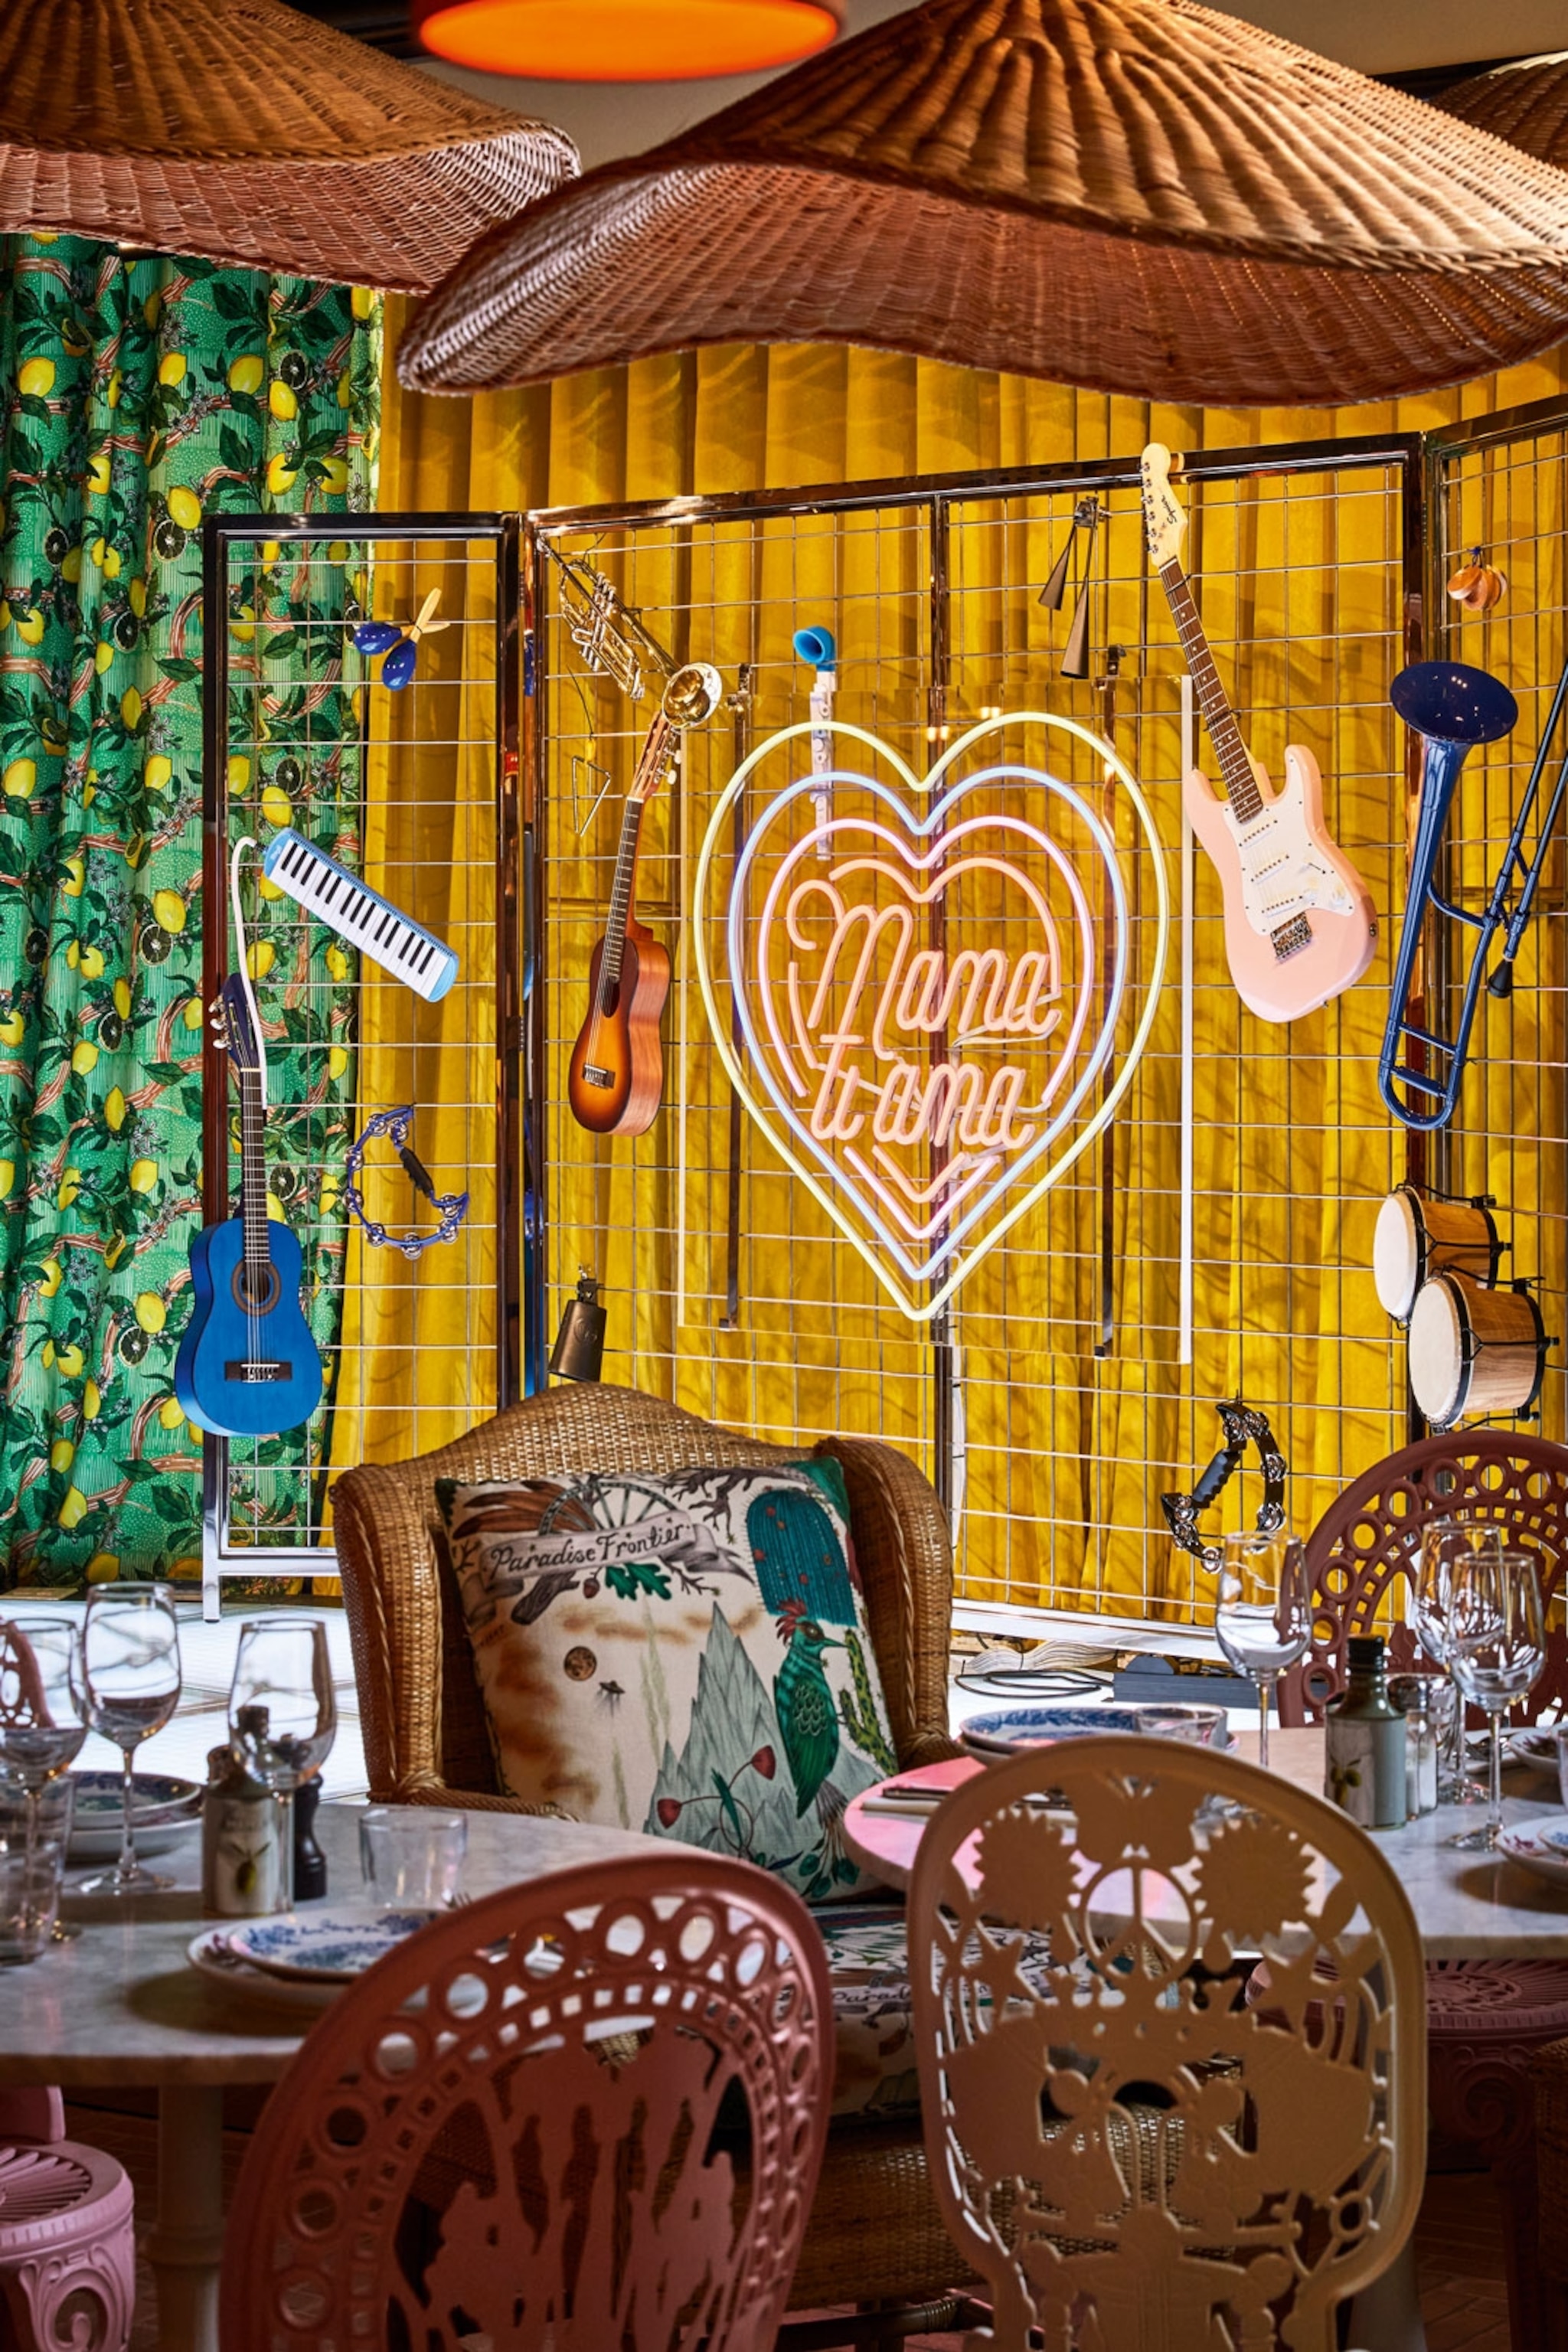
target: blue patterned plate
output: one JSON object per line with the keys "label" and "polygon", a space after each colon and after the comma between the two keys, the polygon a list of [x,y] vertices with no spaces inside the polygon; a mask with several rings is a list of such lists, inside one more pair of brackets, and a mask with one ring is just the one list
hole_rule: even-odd
{"label": "blue patterned plate", "polygon": [[1134,1735],[1164,1727],[1151,1720],[1158,1715],[1168,1717],[1173,1734],[1179,1723],[1192,1726],[1191,1736],[1199,1737],[1202,1720],[1217,1718],[1218,1744],[1224,1743],[1224,1709],[1187,1708],[1162,1699],[1145,1704],[1039,1705],[976,1714],[957,1727],[956,1737],[978,1755],[994,1757],[1083,1735]]}
{"label": "blue patterned plate", "polygon": [[[66,1858],[70,1864],[117,1859],[121,1842],[122,1776],[117,1769],[89,1769],[70,1774],[76,1789],[72,1834]],[[165,1851],[198,1823],[203,1792],[199,1784],[166,1774],[139,1773],[133,1776],[133,1823],[139,1853],[155,1854]]]}
{"label": "blue patterned plate", "polygon": [[1568,1818],[1560,1812],[1505,1825],[1498,1838],[1499,1851],[1539,1877],[1560,1888],[1568,1888]]}
{"label": "blue patterned plate", "polygon": [[366,1904],[341,1906],[238,1922],[226,1931],[229,1948],[256,1969],[284,1979],[342,1983],[356,1977],[442,1913],[427,1908],[385,1909]]}
{"label": "blue patterned plate", "polygon": [[336,1980],[289,1979],[253,1968],[234,1950],[225,1928],[210,1926],[187,1947],[187,1958],[193,1967],[205,1977],[251,1998],[268,2000],[286,2008],[317,2016],[340,1994],[343,1987]]}

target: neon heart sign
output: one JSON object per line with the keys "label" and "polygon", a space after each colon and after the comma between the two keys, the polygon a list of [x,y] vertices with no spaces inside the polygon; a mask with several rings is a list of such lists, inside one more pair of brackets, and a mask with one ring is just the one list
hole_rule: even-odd
{"label": "neon heart sign", "polygon": [[[696,964],[714,1041],[741,1102],[912,1321],[935,1316],[976,1264],[1075,1163],[1115,1109],[1148,1041],[1163,972],[1170,915],[1163,852],[1142,792],[1111,747],[1073,720],[1045,713],[1020,713],[984,721],[952,744],[922,780],[880,740],[846,722],[831,722],[837,759],[853,744],[895,781],[841,763],[795,778],[775,793],[747,830],[725,885],[721,868],[736,804],[762,766],[795,740],[823,733],[820,721],[785,729],[759,745],[731,778],[711,815],[696,871]],[[1137,921],[1113,832],[1082,792],[1042,765],[999,758],[970,767],[981,744],[1037,728],[1078,740],[1115,781],[1153,877],[1155,915]],[[1133,1029],[1117,1062],[1117,1041],[1129,1019]]]}

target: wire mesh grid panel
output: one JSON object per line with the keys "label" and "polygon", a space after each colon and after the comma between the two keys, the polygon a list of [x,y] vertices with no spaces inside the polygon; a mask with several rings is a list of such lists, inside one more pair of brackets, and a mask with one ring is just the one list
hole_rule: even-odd
{"label": "wire mesh grid panel", "polygon": [[[1484,908],[1503,878],[1510,909],[1529,892],[1529,918],[1519,929],[1517,955],[1507,958],[1507,928],[1485,933],[1435,918],[1427,924],[1428,962],[1439,1030],[1453,1036],[1473,961],[1486,973],[1452,1123],[1436,1138],[1432,1175],[1455,1193],[1492,1196],[1504,1244],[1501,1280],[1530,1283],[1549,1339],[1540,1404],[1542,1432],[1560,1441],[1565,1436],[1564,1290],[1568,1284],[1568,1104],[1564,1086],[1564,1002],[1568,985],[1568,902],[1561,814],[1542,836],[1568,746],[1568,712],[1552,709],[1568,659],[1568,581],[1563,547],[1568,520],[1568,412],[1560,402],[1503,415],[1434,438],[1434,608],[1442,615],[1442,654],[1492,674],[1514,694],[1520,715],[1510,731],[1468,753],[1447,813],[1438,884],[1472,914]],[[1445,593],[1448,582],[1477,559],[1504,574],[1504,593],[1479,612]],[[1525,817],[1518,861],[1510,870],[1509,842],[1518,816]],[[1541,790],[1530,814],[1527,789],[1539,755]]]}
{"label": "wire mesh grid panel", "polygon": [[[663,1111],[637,1139],[588,1135],[566,1107],[565,1066],[584,1013],[588,957],[610,904],[624,798],[656,704],[591,671],[558,563],[541,556],[543,1024],[552,1311],[585,1265],[607,1286],[607,1372],[788,1442],[848,1430],[879,1433],[917,1455],[953,1502],[963,1599],[973,1612],[1084,1607],[1165,1621],[1206,1613],[1193,1563],[1173,1551],[1159,1506],[1215,1448],[1215,1403],[1240,1392],[1268,1412],[1295,1470],[1291,1515],[1308,1525],[1342,1484],[1407,1434],[1404,1364],[1369,1278],[1375,1207],[1405,1171],[1405,1141],[1378,1102],[1374,1068],[1386,1001],[1387,940],[1363,985],[1286,1028],[1246,1012],[1228,976],[1217,877],[1182,834],[1183,653],[1145,553],[1135,459],[1021,482],[971,478],[879,492],[684,503],[681,511],[543,519],[548,552],[595,567],[678,660],[715,663],[728,692],[722,710],[686,740],[679,785],[646,813],[637,908],[674,955]],[[717,1019],[742,1071],[756,1058],[724,989],[702,990],[699,968],[749,825],[769,800],[765,762],[722,811],[720,795],[748,753],[784,727],[803,728],[773,781],[804,775],[815,676],[792,642],[804,625],[836,639],[835,718],[886,744],[917,776],[970,728],[1040,709],[1110,736],[1147,790],[1164,844],[1173,919],[1169,974],[1142,1060],[1104,1129],[969,1274],[944,1313],[917,1324],[893,1306],[850,1234],[741,1108],[711,1030]],[[1414,442],[1194,456],[1190,558],[1206,631],[1246,737],[1278,782],[1287,741],[1309,747],[1324,771],[1328,817],[1381,911],[1397,906],[1405,847],[1405,781],[1387,682],[1406,655],[1421,555]],[[1057,744],[1052,764],[1115,836],[1144,967],[1159,917],[1151,861],[1138,851],[1127,796],[1089,746]],[[1059,613],[1038,601],[1086,495],[1100,501],[1088,582],[1086,677],[1060,676],[1082,576],[1083,533]],[[997,729],[998,751],[1020,769],[1039,755],[1017,730]],[[1041,791],[1017,780],[1018,809],[1042,815]],[[1005,945],[1015,917],[995,907],[994,936]]]}
{"label": "wire mesh grid panel", "polygon": [[[1374,1058],[1385,1005],[1386,942],[1360,986],[1285,1026],[1244,1007],[1228,968],[1219,878],[1183,828],[1183,654],[1165,597],[1150,572],[1137,489],[1123,475],[1104,484],[1089,580],[1087,679],[1060,679],[1073,596],[1054,619],[1032,593],[1062,545],[1073,506],[1058,492],[955,511],[952,645],[954,719],[988,702],[1015,708],[1037,683],[1117,741],[1149,788],[1178,871],[1177,951],[1152,1043],[1126,1104],[1077,1172],[965,1286],[957,1318],[968,1443],[960,1560],[971,1603],[1076,1606],[1167,1619],[1206,1615],[1213,1588],[1169,1539],[1159,1497],[1185,1489],[1222,1441],[1215,1406],[1237,1395],[1267,1414],[1292,1470],[1290,1518],[1309,1528],[1344,1482],[1405,1436],[1404,1374],[1369,1277],[1376,1206],[1405,1171],[1405,1146],[1376,1096]],[[1279,787],[1288,743],[1304,746],[1321,766],[1329,823],[1381,910],[1397,904],[1405,849],[1400,751],[1386,688],[1402,657],[1414,547],[1406,495],[1410,449],[1255,454],[1249,466],[1190,459],[1190,571],[1205,631],[1244,739]],[[1245,1524],[1260,1496],[1251,1487],[1225,1504]],[[1219,783],[1212,746],[1198,741],[1197,760]]]}
{"label": "wire mesh grid panel", "polygon": [[669,661],[714,664],[726,691],[718,711],[682,740],[679,791],[658,793],[642,817],[637,914],[674,953],[666,1028],[664,1109],[643,1136],[595,1136],[574,1119],[566,1100],[565,1066],[587,1006],[589,959],[611,903],[626,796],[658,705],[658,674],[636,701],[613,678],[588,671],[574,625],[581,602],[561,593],[558,563],[539,572],[546,750],[543,940],[550,1286],[557,1297],[569,1292],[580,1264],[605,1283],[609,1312],[605,1374],[666,1393],[690,1409],[792,1443],[847,1428],[882,1429],[934,1472],[930,1345],[888,1301],[850,1243],[753,1131],[721,1067],[701,994],[688,917],[703,835],[727,781],[756,745],[806,713],[812,674],[792,651],[795,626],[815,616],[860,650],[838,699],[838,716],[913,749],[923,739],[930,682],[930,526],[919,505],[818,521],[767,515],[683,528],[551,532],[552,553],[592,567],[657,634]]}
{"label": "wire mesh grid panel", "polygon": [[[422,1453],[459,1434],[513,1394],[519,1360],[517,725],[519,615],[518,524],[502,517],[381,518],[351,530],[238,516],[208,526],[208,606],[227,617],[222,658],[207,678],[205,904],[229,915],[207,925],[205,944],[209,1002],[239,960],[230,890],[237,871],[247,966],[268,1065],[265,1159],[268,1217],[291,1228],[303,1254],[303,1301],[324,1374],[321,1402],[306,1423],[274,1433],[205,1438],[205,1571],[211,1599],[218,1574],[331,1569],[331,1486],[342,1468]],[[223,1220],[239,1189],[239,1137],[224,1043],[209,1030],[205,1060],[206,1221]]]}

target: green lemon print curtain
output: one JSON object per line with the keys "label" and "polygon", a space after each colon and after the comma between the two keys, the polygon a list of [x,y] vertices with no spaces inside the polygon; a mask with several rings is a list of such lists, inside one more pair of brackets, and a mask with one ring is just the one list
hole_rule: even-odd
{"label": "green lemon print curtain", "polygon": [[[5,1389],[0,1418],[0,1581],[34,1585],[194,1569],[199,1546],[200,1445],[173,1397],[174,1354],[190,1307],[187,1244],[200,1216],[201,889],[201,520],[214,509],[348,512],[369,507],[378,414],[379,306],[365,294],[60,238],[0,238],[0,1256]],[[358,806],[357,731],[332,626],[302,688],[293,623],[343,620],[350,591],[337,545],[306,571],[269,543],[230,602],[237,692],[254,696],[260,740],[302,830],[331,819],[321,794]],[[291,1068],[290,1006],[279,991],[261,1008],[283,1099],[299,1106],[315,1163],[346,1128],[352,1056],[340,1049],[320,1071]],[[314,761],[294,756],[308,727]]]}

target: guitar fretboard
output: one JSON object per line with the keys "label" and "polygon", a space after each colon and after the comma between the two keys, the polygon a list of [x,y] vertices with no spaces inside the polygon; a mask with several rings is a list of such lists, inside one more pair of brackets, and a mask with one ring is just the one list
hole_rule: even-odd
{"label": "guitar fretboard", "polygon": [[247,1281],[256,1298],[264,1295],[269,1265],[268,1225],[264,1132],[265,1125],[259,1075],[251,1069],[239,1071],[241,1108],[241,1206],[244,1255]]}
{"label": "guitar fretboard", "polygon": [[640,754],[633,784],[625,807],[600,967],[599,1009],[606,1010],[619,982],[635,884],[641,819],[645,803],[658,787],[670,757],[677,732],[674,723],[662,710],[653,720]]}
{"label": "guitar fretboard", "polygon": [[1250,760],[1216,669],[1189,583],[1179,562],[1173,561],[1159,569],[1159,577],[1165,592],[1205,720],[1221,771],[1232,813],[1237,824],[1246,824],[1256,819],[1263,805]]}

